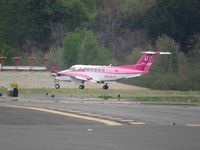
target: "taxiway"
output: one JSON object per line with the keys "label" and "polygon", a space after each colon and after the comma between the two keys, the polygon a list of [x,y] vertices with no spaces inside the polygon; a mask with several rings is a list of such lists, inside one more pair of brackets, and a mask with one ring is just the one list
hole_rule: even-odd
{"label": "taxiway", "polygon": [[[180,150],[186,150],[190,149],[195,150],[199,150],[200,146],[199,140],[200,136],[200,107],[196,106],[174,105],[144,105],[136,102],[122,101],[124,102],[114,101],[92,101],[84,99],[78,99],[74,101],[65,99],[59,100],[56,98],[33,97],[35,98],[20,97],[18,100],[5,98],[0,100],[0,141],[1,149],[8,150],[13,149],[28,150],[42,149],[55,150],[63,150],[67,149],[74,150],[100,150],[104,149],[109,150],[147,150],[169,150],[173,149]],[[117,124],[113,125],[109,124],[109,121]]]}

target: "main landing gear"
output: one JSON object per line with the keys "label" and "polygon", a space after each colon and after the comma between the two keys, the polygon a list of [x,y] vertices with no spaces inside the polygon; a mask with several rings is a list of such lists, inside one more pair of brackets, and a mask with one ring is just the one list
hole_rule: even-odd
{"label": "main landing gear", "polygon": [[81,85],[79,85],[79,89],[84,89],[85,88],[84,83],[84,82],[83,80]]}
{"label": "main landing gear", "polygon": [[108,87],[108,83],[105,83],[105,85],[103,87],[104,90],[106,90],[110,87]]}
{"label": "main landing gear", "polygon": [[82,83],[79,87],[79,89],[84,89],[85,87]]}

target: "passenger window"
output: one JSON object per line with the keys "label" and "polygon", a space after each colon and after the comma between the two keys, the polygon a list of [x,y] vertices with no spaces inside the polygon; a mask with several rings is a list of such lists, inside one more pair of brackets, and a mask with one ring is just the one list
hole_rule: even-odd
{"label": "passenger window", "polygon": [[76,69],[73,67],[72,67],[68,70],[73,71]]}

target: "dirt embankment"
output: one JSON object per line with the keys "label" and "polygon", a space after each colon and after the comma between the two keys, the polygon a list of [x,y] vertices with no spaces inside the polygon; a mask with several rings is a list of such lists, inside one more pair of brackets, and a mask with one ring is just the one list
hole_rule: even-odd
{"label": "dirt embankment", "polygon": [[[54,88],[54,79],[49,72],[27,71],[0,71],[0,87],[3,87],[8,88],[12,82],[16,82],[18,83],[20,88]],[[134,86],[127,85],[115,82],[111,82],[110,84],[109,82],[109,88],[112,89],[121,89],[125,90],[127,89],[140,90],[144,90],[145,88],[138,87]],[[61,88],[78,88],[79,84],[77,83],[60,82]],[[102,84],[97,84],[89,82],[85,83],[86,89],[100,89],[102,88]]]}

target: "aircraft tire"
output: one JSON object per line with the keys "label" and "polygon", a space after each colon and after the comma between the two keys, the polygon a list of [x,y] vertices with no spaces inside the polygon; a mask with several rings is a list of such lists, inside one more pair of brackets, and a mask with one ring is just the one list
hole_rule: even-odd
{"label": "aircraft tire", "polygon": [[55,84],[55,88],[58,89],[60,88],[60,85],[59,84]]}
{"label": "aircraft tire", "polygon": [[84,89],[86,87],[84,85],[80,85],[79,88],[80,89]]}
{"label": "aircraft tire", "polygon": [[109,89],[108,88],[108,85],[104,85],[103,88],[105,90]]}

